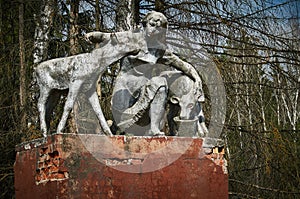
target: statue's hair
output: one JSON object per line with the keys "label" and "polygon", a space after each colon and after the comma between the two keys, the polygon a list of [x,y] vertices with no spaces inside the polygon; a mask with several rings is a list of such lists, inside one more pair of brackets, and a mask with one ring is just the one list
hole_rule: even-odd
{"label": "statue's hair", "polygon": [[153,11],[151,11],[147,13],[143,19],[142,22],[143,27],[145,27],[147,23],[153,16],[154,15],[159,15],[161,19],[162,25],[163,28],[167,28],[168,23],[167,19],[165,15],[159,12]]}

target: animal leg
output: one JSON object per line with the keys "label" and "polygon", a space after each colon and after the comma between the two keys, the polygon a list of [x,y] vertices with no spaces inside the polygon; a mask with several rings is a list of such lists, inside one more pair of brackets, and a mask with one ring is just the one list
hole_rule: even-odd
{"label": "animal leg", "polygon": [[47,135],[47,130],[48,132],[46,121],[46,106],[50,91],[50,89],[46,88],[40,88],[40,96],[38,100],[38,108],[40,116],[40,127],[43,133],[43,136],[46,137]]}
{"label": "animal leg", "polygon": [[203,137],[207,135],[208,134],[208,130],[205,123],[205,119],[202,109],[201,109],[200,113],[198,115],[199,120],[198,123],[198,134],[201,136],[199,137]]}
{"label": "animal leg", "polygon": [[167,88],[167,83],[164,77],[154,77],[149,81],[148,81],[144,87],[142,89],[140,96],[141,96],[137,101],[132,107],[128,108],[124,111],[123,112],[121,117],[121,121],[118,125],[121,130],[127,129],[140,119],[150,105],[150,104],[155,97],[156,97],[157,93],[159,93],[159,89],[163,87]]}
{"label": "animal leg", "polygon": [[101,108],[98,97],[96,92],[92,92],[88,99],[93,109],[99,120],[101,126],[105,134],[110,135],[114,135],[111,132],[109,127],[107,123]]}
{"label": "animal leg", "polygon": [[66,102],[65,101],[64,110],[61,119],[58,125],[57,132],[57,133],[61,133],[65,126],[69,115],[69,113],[72,109],[77,96],[78,96],[79,89],[81,88],[82,82],[83,81],[79,81],[75,82],[70,86],[69,91]]}
{"label": "animal leg", "polygon": [[163,131],[162,133],[160,130],[160,124],[165,112],[165,105],[167,97],[167,92],[165,87],[160,87],[157,92],[151,104],[150,109],[150,115],[151,121],[149,135],[165,135]]}

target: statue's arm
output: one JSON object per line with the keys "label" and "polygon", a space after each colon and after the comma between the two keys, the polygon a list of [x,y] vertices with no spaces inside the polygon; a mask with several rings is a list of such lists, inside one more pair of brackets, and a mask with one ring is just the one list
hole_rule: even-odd
{"label": "statue's arm", "polygon": [[190,77],[196,82],[201,82],[201,80],[199,74],[198,74],[196,69],[192,65],[187,62],[184,61],[174,54],[169,50],[167,49],[164,55],[162,60],[161,61],[163,64],[170,65],[177,69],[181,71],[186,75]]}
{"label": "statue's arm", "polygon": [[195,82],[199,90],[201,97],[200,96],[201,100],[200,101],[204,100],[204,96],[202,88],[202,82],[200,77],[197,71],[194,66],[189,63],[184,61],[177,56],[169,50],[167,49],[163,57],[160,61],[164,64],[169,65],[181,71],[186,75],[193,79]]}

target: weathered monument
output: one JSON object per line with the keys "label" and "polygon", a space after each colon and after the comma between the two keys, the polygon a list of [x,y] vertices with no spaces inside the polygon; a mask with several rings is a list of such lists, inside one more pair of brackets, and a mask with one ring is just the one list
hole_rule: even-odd
{"label": "weathered monument", "polygon": [[[40,63],[35,70],[35,74],[40,90],[38,105],[40,116],[40,124],[43,138],[20,144],[17,148],[17,155],[15,167],[15,178],[16,198],[177,198],[228,198],[226,162],[224,156],[224,145],[218,134],[211,131],[206,127],[202,106],[204,95],[198,68],[178,56],[167,47],[166,33],[168,24],[167,19],[161,12],[148,12],[142,22],[142,28],[134,32],[120,32],[114,33],[92,32],[86,34],[86,39],[93,43],[99,43],[100,47],[89,53],[81,54],[69,57],[50,60]],[[75,101],[80,93],[84,93],[97,117],[103,133],[97,134],[83,134],[79,131],[75,134],[63,134],[64,127]],[[112,95],[111,107],[114,124],[117,130],[111,130],[104,116],[96,91],[96,85],[98,78],[102,75],[109,65],[120,60],[120,69]],[[56,134],[48,135],[51,115],[60,97],[59,91],[69,89],[62,116],[58,125]],[[127,135],[115,135],[117,131]]]}

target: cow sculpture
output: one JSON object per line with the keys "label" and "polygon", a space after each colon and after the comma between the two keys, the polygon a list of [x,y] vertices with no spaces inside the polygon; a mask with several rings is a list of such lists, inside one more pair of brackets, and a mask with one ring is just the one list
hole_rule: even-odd
{"label": "cow sculpture", "polygon": [[[57,133],[61,133],[65,126],[69,113],[73,107],[76,98],[80,92],[85,92],[90,103],[99,120],[104,132],[109,135],[113,135],[112,134],[101,109],[96,91],[96,82],[100,75],[105,71],[106,67],[122,58],[123,57],[130,54],[136,54],[147,45],[141,33],[124,32],[114,33],[104,33],[98,32],[98,39],[101,43],[101,47],[92,51],[91,53],[86,53],[68,57],[49,60],[41,63],[35,68],[35,74],[40,90],[40,94],[38,102],[38,108],[40,116],[40,125],[43,132],[43,136],[46,137],[50,122],[49,118],[60,96],[56,94],[58,90],[64,90],[68,89],[68,93],[64,107],[62,116],[57,128]],[[91,39],[91,35],[87,36]]]}
{"label": "cow sculpture", "polygon": [[190,135],[204,137],[208,132],[206,125],[205,126],[204,116],[200,102],[203,101],[202,96],[194,92],[197,90],[195,82],[185,75],[178,71],[166,72],[169,73],[168,84],[169,90],[168,94],[169,104],[169,110],[167,115],[169,130],[171,135],[177,135],[183,133],[179,131],[183,130],[182,129],[190,134]]}

